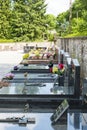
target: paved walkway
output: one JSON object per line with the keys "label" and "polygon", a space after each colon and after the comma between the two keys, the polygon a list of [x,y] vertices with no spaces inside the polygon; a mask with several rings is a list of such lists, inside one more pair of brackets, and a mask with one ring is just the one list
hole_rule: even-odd
{"label": "paved walkway", "polygon": [[23,53],[22,51],[3,51],[1,52],[0,53],[0,79],[9,72],[10,72],[10,71],[14,66],[19,64],[21,62]]}

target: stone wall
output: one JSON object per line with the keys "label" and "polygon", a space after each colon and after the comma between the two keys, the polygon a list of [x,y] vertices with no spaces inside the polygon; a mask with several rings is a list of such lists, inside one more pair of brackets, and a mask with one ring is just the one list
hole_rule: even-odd
{"label": "stone wall", "polygon": [[0,51],[12,51],[23,50],[23,46],[26,44],[20,43],[0,43]]}
{"label": "stone wall", "polygon": [[81,66],[81,73],[82,77],[86,78],[87,76],[87,37],[76,37],[74,38],[58,38],[57,43],[57,45],[59,49],[63,49],[65,52],[69,52],[70,56],[73,58],[77,58]]}
{"label": "stone wall", "polygon": [[10,51],[23,50],[23,49],[26,44],[30,46],[36,46],[36,45],[40,47],[43,47],[50,46],[50,42],[37,42],[39,43],[35,42],[16,42],[14,43],[0,43],[0,51]]}

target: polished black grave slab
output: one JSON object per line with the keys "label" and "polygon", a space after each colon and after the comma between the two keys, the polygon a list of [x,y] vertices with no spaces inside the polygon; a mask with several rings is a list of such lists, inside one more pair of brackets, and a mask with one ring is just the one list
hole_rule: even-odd
{"label": "polished black grave slab", "polygon": [[[50,130],[54,130],[53,126],[51,125],[50,116],[53,114],[51,113],[26,113],[28,114],[22,113],[1,113],[0,115],[0,119],[1,123],[0,121],[0,128],[2,128],[4,130],[15,130],[13,129],[22,130],[43,130],[45,129]],[[25,123],[27,124],[23,123],[20,123],[20,119],[17,123],[17,121],[15,121],[15,117],[16,119],[19,118],[22,120],[23,117],[25,119],[24,122],[26,121],[26,118],[33,118],[35,119],[35,123]],[[9,119],[9,123],[8,121],[6,122],[7,119]],[[2,120],[3,118],[3,121],[1,121]],[[12,120],[14,121],[11,121]]]}
{"label": "polished black grave slab", "polygon": [[[7,113],[8,112],[0,113],[0,128],[3,130],[15,130],[13,129],[22,130],[45,130],[43,129],[48,130],[86,130],[87,128],[86,117],[87,119],[87,113],[84,113],[84,114],[79,111],[75,110],[71,111],[68,111],[66,114],[67,118],[64,122],[64,120],[60,120],[60,121],[54,124],[52,124],[51,117],[53,113],[54,112],[48,112],[48,111],[44,113],[42,109],[41,112],[37,112],[23,113],[16,112],[16,113],[11,112]],[[25,122],[27,118],[34,118],[35,120],[35,122],[33,123],[27,123],[22,124],[22,122],[20,125],[20,122],[17,122],[14,120],[19,118],[20,119],[26,119],[24,120]]]}
{"label": "polished black grave slab", "polygon": [[22,65],[18,65],[18,69],[16,70],[15,71],[14,69],[10,71],[13,73],[22,73],[26,72],[31,73],[50,73],[50,71],[48,65],[36,64],[29,64],[28,66],[24,65],[26,66]]}
{"label": "polished black grave slab", "polygon": [[[17,70],[13,70],[15,69],[11,70],[12,73],[22,73],[26,72],[31,73],[50,73],[50,70],[47,64],[29,64],[28,66],[20,65],[22,64],[18,65],[18,69]],[[54,64],[54,66],[57,66],[57,64]]]}
{"label": "polished black grave slab", "polygon": [[[50,83],[56,82],[55,81],[58,77],[58,75],[56,74],[52,74],[48,73],[50,74],[44,73],[45,74],[35,73],[27,73],[27,77],[26,75],[25,77],[26,73],[15,73],[13,79],[7,81],[9,81],[11,83],[25,83],[23,82],[32,83],[43,83],[41,82],[45,83],[47,82]],[[5,80],[6,80],[8,79],[2,78]]]}
{"label": "polished black grave slab", "polygon": [[57,86],[59,85],[57,84],[53,85],[55,84],[53,83],[10,83],[9,86],[0,88],[0,95],[73,95],[74,92],[73,87],[68,88],[70,87]]}

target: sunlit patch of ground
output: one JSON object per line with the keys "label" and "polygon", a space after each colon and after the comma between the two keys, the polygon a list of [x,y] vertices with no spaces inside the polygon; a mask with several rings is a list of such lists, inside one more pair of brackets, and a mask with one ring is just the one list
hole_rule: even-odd
{"label": "sunlit patch of ground", "polygon": [[16,65],[17,65],[21,62],[23,53],[22,51],[3,51],[1,52],[0,53],[0,79],[7,73]]}

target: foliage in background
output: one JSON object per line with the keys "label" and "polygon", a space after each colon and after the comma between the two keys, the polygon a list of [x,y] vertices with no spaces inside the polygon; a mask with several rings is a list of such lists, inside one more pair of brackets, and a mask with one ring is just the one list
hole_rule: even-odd
{"label": "foliage in background", "polygon": [[12,39],[0,39],[0,43],[3,43],[1,44],[6,43],[13,43],[15,41]]}
{"label": "foliage in background", "polygon": [[1,0],[0,3],[0,40],[2,37],[2,39],[6,38],[4,39],[9,39],[10,37],[10,16],[11,4],[9,0],[3,0],[5,1]]}
{"label": "foliage in background", "polygon": [[48,30],[54,29],[55,25],[54,18],[55,20],[54,16],[47,15],[46,12],[46,7],[45,0],[5,0],[1,0],[0,5],[0,15],[1,13],[0,22],[0,39],[6,40],[7,39],[13,39],[15,41],[33,41],[37,40],[37,41],[49,38],[49,34]]}
{"label": "foliage in background", "polygon": [[33,1],[33,0],[22,1],[18,1],[14,0],[13,8],[12,12],[13,11],[14,16],[11,22],[11,27],[13,27],[12,32],[12,38],[13,36],[14,40],[19,41],[29,41],[29,40],[33,41],[37,39],[41,39],[43,36],[43,32],[47,31],[46,30],[45,23],[45,19],[46,5],[44,4],[44,0],[37,0]]}
{"label": "foliage in background", "polygon": [[75,0],[75,1],[72,5],[72,11],[71,24],[69,24],[70,20],[69,22],[70,12],[70,10],[65,11],[67,12],[62,13],[57,16],[57,21],[56,28],[57,32],[59,35],[60,36],[67,37],[82,36],[87,36],[87,21],[86,23],[87,19],[87,2],[84,0]]}
{"label": "foliage in background", "polygon": [[[50,14],[46,14],[46,9],[47,5],[45,4],[45,0],[1,0],[0,3],[0,42],[20,41],[40,41],[47,40],[51,41],[54,39],[54,35],[57,31],[57,36],[67,37],[80,36],[87,36],[87,1],[85,0],[75,0],[75,1],[72,5],[72,11],[71,24],[69,20],[70,14],[70,10],[67,10],[67,11],[60,14],[56,17]],[[10,40],[11,39],[13,40]]]}

